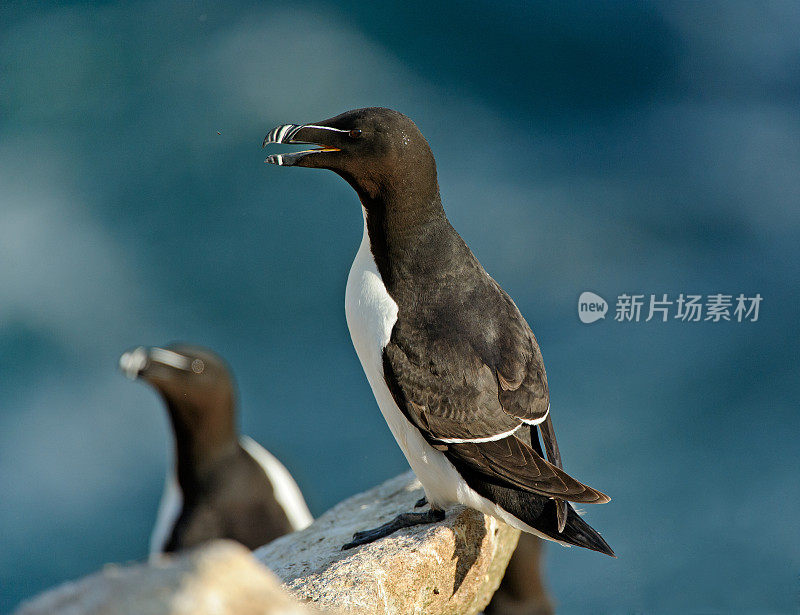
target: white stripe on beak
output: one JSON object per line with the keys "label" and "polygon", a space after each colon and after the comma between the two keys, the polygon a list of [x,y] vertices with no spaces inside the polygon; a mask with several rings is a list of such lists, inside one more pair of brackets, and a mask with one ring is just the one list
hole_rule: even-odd
{"label": "white stripe on beak", "polygon": [[312,128],[320,130],[325,130],[342,133],[348,133],[349,131],[347,130],[330,127],[316,125],[308,124],[298,127],[300,128]]}
{"label": "white stripe on beak", "polygon": [[302,125],[287,124],[278,126],[271,130],[262,142],[262,149],[270,144],[285,144],[292,143],[294,138],[300,130],[307,128],[311,128],[319,130],[324,130],[341,133],[348,133],[348,130],[310,124]]}
{"label": "white stripe on beak", "polygon": [[288,143],[297,131],[304,127],[303,126],[291,124],[284,125],[281,125],[276,127],[269,132],[262,143],[262,148],[263,148],[270,144],[277,143]]}
{"label": "white stripe on beak", "polygon": [[293,128],[294,127],[291,125],[284,125],[279,131],[276,140],[278,143],[282,143],[284,138],[288,132],[289,133]]}
{"label": "white stripe on beak", "polygon": [[168,350],[156,347],[152,347],[149,352],[149,356],[150,360],[182,370],[187,371],[191,371],[191,366],[192,360],[178,353]]}

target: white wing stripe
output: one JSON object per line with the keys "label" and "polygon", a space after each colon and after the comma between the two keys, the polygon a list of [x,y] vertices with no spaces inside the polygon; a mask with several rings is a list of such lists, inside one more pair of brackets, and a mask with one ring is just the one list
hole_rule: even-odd
{"label": "white wing stripe", "polygon": [[440,442],[449,444],[472,443],[478,443],[494,441],[502,439],[514,434],[523,424],[534,426],[543,422],[549,414],[550,410],[550,403],[544,415],[536,419],[529,420],[521,419],[522,423],[510,430],[489,436],[473,438],[435,438]]}
{"label": "white wing stripe", "polygon": [[535,426],[541,423],[548,417],[550,410],[550,404],[548,404],[547,410],[543,416],[539,418],[530,420],[520,419],[526,424]]}
{"label": "white wing stripe", "polygon": [[449,444],[472,443],[479,443],[499,440],[510,436],[516,432],[522,425],[522,422],[519,425],[508,431],[493,435],[484,437],[472,438],[435,438],[440,442]]}

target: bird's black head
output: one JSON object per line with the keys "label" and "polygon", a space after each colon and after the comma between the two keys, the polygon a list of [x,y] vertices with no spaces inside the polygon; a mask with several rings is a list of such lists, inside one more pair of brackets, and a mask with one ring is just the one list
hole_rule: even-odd
{"label": "bird's black head", "polygon": [[412,120],[399,112],[385,108],[374,107],[352,110],[323,121],[302,125],[288,124],[275,127],[263,141],[263,147],[273,143],[288,144],[315,144],[321,148],[291,153],[270,155],[265,162],[283,166],[298,166],[332,170],[348,181],[360,195],[362,202],[401,191],[417,198],[439,197],[435,162],[428,143]]}
{"label": "bird's black head", "polygon": [[175,343],[162,347],[139,347],[123,354],[119,362],[120,368],[130,379],[141,379],[149,384],[159,392],[167,405],[178,445],[199,456],[208,455],[229,445],[236,438],[235,417],[235,397],[234,384],[228,367],[220,357],[206,348],[180,343]]}

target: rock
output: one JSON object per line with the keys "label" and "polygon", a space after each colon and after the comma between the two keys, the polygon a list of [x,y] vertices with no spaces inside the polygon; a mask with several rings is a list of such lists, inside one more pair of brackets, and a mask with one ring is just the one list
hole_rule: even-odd
{"label": "rock", "polygon": [[20,607],[16,615],[303,615],[315,612],[298,604],[281,589],[278,580],[254,559],[249,551],[237,543],[226,541],[217,541],[183,555],[165,558],[156,563],[127,566],[108,565],[100,572],[73,583],[68,583],[45,593]]}
{"label": "rock", "polygon": [[[183,555],[165,558],[154,563],[125,566],[110,565],[92,576],[58,587],[21,606],[16,615],[295,615],[319,613],[310,606],[330,612],[366,614],[472,615],[484,608],[497,588],[519,538],[519,532],[497,520],[460,506],[451,507],[441,523],[405,529],[374,543],[348,551],[340,550],[355,531],[372,528],[413,509],[423,490],[410,472],[338,504],[304,531],[284,536],[252,554],[236,542],[217,541]],[[259,561],[274,569],[274,576]]]}
{"label": "rock", "polygon": [[383,614],[470,615],[484,608],[499,585],[520,533],[502,522],[461,506],[450,507],[443,522],[405,529],[374,543],[346,551],[340,550],[355,531],[370,529],[390,520],[399,513],[411,511],[423,493],[419,484],[409,472],[341,503],[323,515],[311,526],[301,532],[282,537],[256,551],[255,556],[275,573],[295,597],[323,609],[335,609],[345,613]]}

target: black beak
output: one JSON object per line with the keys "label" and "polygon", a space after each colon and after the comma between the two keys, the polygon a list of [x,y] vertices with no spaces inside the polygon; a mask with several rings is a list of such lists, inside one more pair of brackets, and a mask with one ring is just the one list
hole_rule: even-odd
{"label": "black beak", "polygon": [[265,159],[266,163],[275,164],[281,166],[293,166],[300,160],[308,156],[328,152],[337,152],[341,149],[333,144],[341,144],[341,138],[349,131],[330,127],[312,124],[301,125],[288,124],[278,126],[271,130],[264,139],[262,143],[262,148],[274,143],[281,144],[309,144],[321,146],[320,148],[291,153],[279,154],[272,154]]}
{"label": "black beak", "polygon": [[287,124],[285,125],[280,125],[271,130],[264,139],[262,145],[262,149],[272,143],[293,143],[292,138],[303,126],[301,125]]}

